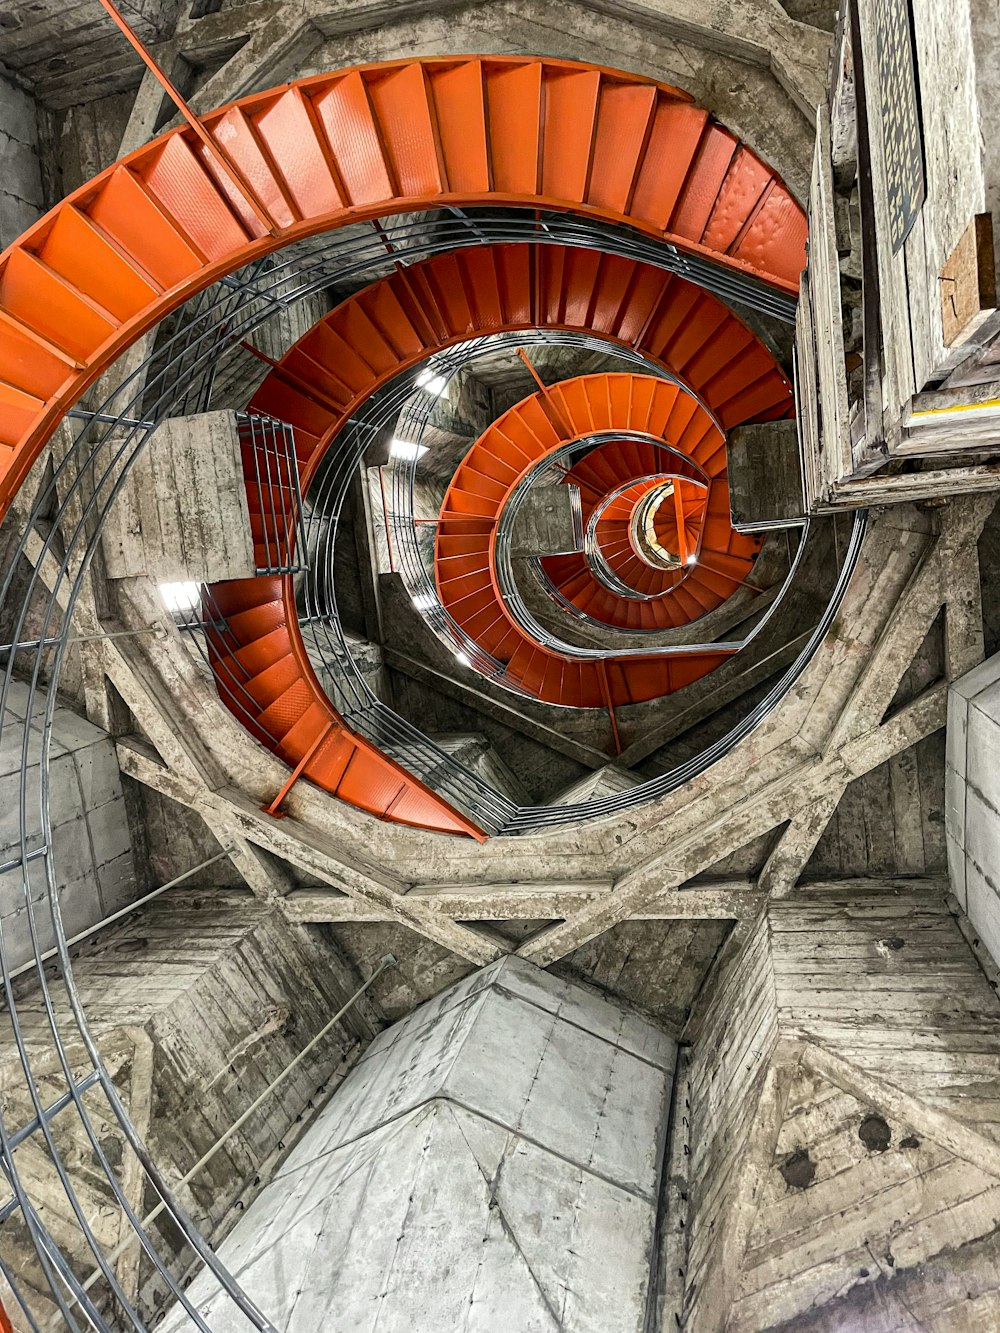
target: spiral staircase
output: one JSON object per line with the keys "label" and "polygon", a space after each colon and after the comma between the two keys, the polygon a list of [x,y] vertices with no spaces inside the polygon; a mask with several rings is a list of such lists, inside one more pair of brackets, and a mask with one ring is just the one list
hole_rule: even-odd
{"label": "spiral staircase", "polygon": [[[362,682],[337,612],[334,538],[358,464],[385,465],[386,431],[398,430],[410,449],[385,512],[389,549],[402,549],[412,613],[485,689],[511,692],[562,717],[594,710],[616,716],[690,688],[749,648],[774,618],[811,537],[803,523],[781,594],[732,638],[705,621],[752,583],[764,538],[732,526],[726,435],[738,425],[791,418],[794,392],[775,356],[728,304],[788,321],[793,314],[807,231],[804,214],[776,174],[682,91],[618,71],[526,57],[412,59],[321,75],[245,99],[152,141],[77,190],[0,256],[0,512],[22,502],[28,476],[42,481],[31,519],[58,571],[38,637],[21,645],[24,612],[16,624],[16,650],[57,648],[56,676],[83,576],[132,464],[163,419],[211,408],[213,366],[244,349],[267,369],[239,407],[249,421],[274,422],[292,443],[283,466],[262,476],[252,442],[241,449],[255,575],[201,586],[190,622],[223,704],[253,739],[284,763],[288,779],[267,809],[276,816],[291,785],[301,780],[384,822],[479,840],[591,818],[647,802],[698,773],[750,731],[795,681],[831,622],[857,553],[861,526],[841,552],[822,615],[794,632],[808,640],[787,671],[724,735],[677,769],[621,782],[595,799],[523,806],[471,771],[453,746],[424,735],[417,719],[398,716]],[[599,348],[615,368],[541,381],[470,439],[444,490],[428,547],[411,500],[426,455],[420,434],[435,406],[427,375],[445,384],[500,347],[530,353],[536,345]],[[578,495],[583,532],[577,549],[538,549],[530,566],[549,611],[543,626],[521,593],[510,537],[517,516],[544,485]],[[247,344],[254,331],[310,293],[337,288],[342,299],[279,357]],[[83,422],[51,475],[32,471],[55,433]],[[269,1327],[226,1274],[221,1277],[253,1327]],[[115,363],[147,334],[153,349],[143,362]]]}

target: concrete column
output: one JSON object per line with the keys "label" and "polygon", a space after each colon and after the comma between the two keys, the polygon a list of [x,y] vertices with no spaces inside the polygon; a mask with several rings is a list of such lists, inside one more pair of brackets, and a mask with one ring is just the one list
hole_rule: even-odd
{"label": "concrete column", "polygon": [[[103,540],[106,568],[111,579],[145,575],[160,582],[217,581],[255,576],[256,567],[239,426],[233,411],[215,411],[164,420],[136,461],[105,524]],[[255,487],[257,505],[262,508],[274,560],[279,557],[279,535],[284,533],[281,502],[270,495],[281,474],[272,448],[269,457],[257,450],[260,479],[252,471],[250,485]]]}
{"label": "concrete column", "polygon": [[994,961],[1000,960],[1000,653],[960,677],[949,689],[946,774],[946,838],[952,890]]}
{"label": "concrete column", "polygon": [[[446,1330],[516,1333],[642,1333],[646,1325],[661,1170],[675,1059],[674,1041],[620,1004],[510,957],[454,985],[378,1038],[220,1249],[220,1256],[275,1325],[288,1333],[442,1333]],[[214,1333],[245,1327],[240,1315],[202,1277],[191,1289]],[[183,1327],[176,1311],[163,1325],[165,1332]]]}
{"label": "concrete column", "polygon": [[[67,937],[80,932],[133,901],[137,894],[128,823],[114,741],[104,732],[61,705],[54,712],[49,763],[49,813],[51,822],[53,863],[58,883],[63,926]],[[29,693],[27,684],[14,680],[9,689],[0,745],[0,864],[16,862],[13,868],[0,876],[0,917],[8,966],[16,968],[33,956],[20,859],[20,798],[24,729]],[[24,781],[25,809],[31,851],[41,844],[40,805],[40,722],[31,724]],[[42,860],[32,860],[29,877],[41,950],[49,949],[54,943],[53,921],[47,902],[47,883]],[[45,711],[46,695],[38,690],[32,703],[35,718]]]}
{"label": "concrete column", "polygon": [[34,100],[9,80],[0,77],[0,207],[0,251],[8,246],[40,217],[43,211],[43,193],[38,152],[37,116]]}

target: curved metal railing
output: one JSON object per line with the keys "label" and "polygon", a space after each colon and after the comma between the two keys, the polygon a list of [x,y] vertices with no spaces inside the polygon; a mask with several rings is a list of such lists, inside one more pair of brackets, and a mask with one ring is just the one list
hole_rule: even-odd
{"label": "curved metal railing", "polygon": [[[349,724],[377,743],[385,743],[416,764],[412,771],[462,809],[477,814],[490,833],[512,835],[604,816],[653,800],[689,780],[729,750],[770,712],[807,664],[820,640],[811,638],[797,660],[765,700],[709,750],[670,773],[617,794],[569,805],[518,807],[393,712],[378,699],[355,660],[336,607],[336,522],[353,474],[368,444],[381,438],[394,423],[401,437],[416,447],[390,470],[388,529],[401,576],[415,610],[459,662],[507,689],[513,685],[505,676],[506,664],[483,652],[441,606],[434,580],[432,553],[422,546],[414,511],[421,457],[419,453],[437,396],[417,389],[422,366],[403,373],[356,412],[331,455],[327,472],[309,498],[315,514],[322,514],[325,532],[322,547],[311,554],[315,577],[306,580],[305,609],[320,638],[315,642],[319,678],[335,683],[337,706]],[[531,345],[533,341],[608,351],[608,345],[593,337],[536,330],[470,341],[433,358],[432,373],[446,382],[475,360],[508,348]],[[506,605],[525,633],[555,651],[582,658],[607,657],[607,649],[590,649],[563,641],[538,624],[517,588],[506,545],[498,550],[498,578],[508,595]],[[809,535],[818,540],[822,525],[805,521],[797,526],[800,536],[778,594],[740,640],[712,640],[710,647],[740,651],[758,639],[773,621],[793,584],[807,552]],[[864,523],[859,517],[845,554],[843,569],[853,569],[859,552]],[[821,623],[829,624],[847,585],[842,577],[835,584]],[[615,654],[663,655],[662,648],[615,649]],[[676,652],[704,651],[707,644],[677,645]],[[650,370],[643,358],[627,352],[624,359]],[[565,447],[566,454],[579,447],[575,442]],[[559,457],[545,464],[559,466]]]}

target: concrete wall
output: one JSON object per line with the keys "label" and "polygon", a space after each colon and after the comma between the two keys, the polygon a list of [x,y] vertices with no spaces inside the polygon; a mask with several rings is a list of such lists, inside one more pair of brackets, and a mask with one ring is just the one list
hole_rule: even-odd
{"label": "concrete wall", "polygon": [[[466,1329],[500,1333],[565,1330],[582,1333],[642,1333],[645,1325],[662,1156],[675,1056],[674,1042],[628,1010],[518,960],[506,959],[454,985],[378,1038],[220,1250],[221,1257],[273,1322],[287,1333],[357,1333],[377,1327],[383,1333]],[[243,1319],[199,1280],[191,1289],[214,1333],[244,1327]],[[176,1313],[163,1324],[165,1333],[185,1326]]]}
{"label": "concrete wall", "polygon": [[708,1333],[723,1324],[728,1292],[719,1279],[738,1267],[740,1258],[731,1221],[733,1202],[739,1187],[746,1147],[757,1115],[767,1066],[777,1038],[777,1014],[768,922],[759,921],[738,964],[715,992],[693,1049],[684,1084],[684,1097],[688,1110],[684,1122],[690,1149],[685,1275],[682,1311],[668,1307],[664,1312],[666,1329],[674,1318],[694,1333]]}
{"label": "concrete wall", "polygon": [[33,100],[7,79],[0,77],[0,250],[4,249],[36,220],[43,211],[42,182],[38,154],[38,134],[36,108]]}
{"label": "concrete wall", "polygon": [[[133,900],[137,894],[124,799],[114,744],[106,734],[65,707],[57,707],[54,717],[49,771],[53,856],[66,935],[79,932]],[[15,680],[9,693],[0,744],[0,865],[19,856],[20,825],[18,800],[21,774],[23,726],[28,700],[28,686]],[[15,968],[33,955],[20,866],[0,878],[0,916],[8,965]],[[31,734],[25,813],[31,833],[30,849],[38,845],[40,731],[35,726]],[[35,918],[43,949],[52,947],[53,937],[43,865],[40,860],[31,865],[32,900],[39,905]],[[45,694],[35,694],[34,715],[44,710]]]}
{"label": "concrete wall", "polygon": [[[947,902],[941,881],[901,879],[810,884],[795,898],[772,904],[769,917],[780,1038],[804,1038],[803,1047],[790,1046],[774,1107],[780,1125],[746,1232],[741,1276],[726,1333],[757,1333],[764,1329],[885,1333],[924,1329],[938,1333],[972,1333],[1000,1327],[996,1261],[987,1251],[969,1266],[957,1258],[962,1248],[993,1234],[1000,1222],[1000,1180],[993,1146],[1000,1140],[1000,1088],[996,1076],[1000,1046],[1000,1002]],[[951,1281],[939,1283],[936,1310],[913,1310],[892,1295],[893,1286],[936,1260],[938,1273],[963,1272],[960,1300]],[[976,1299],[983,1287],[993,1290],[987,1303]],[[758,1121],[758,1142],[771,1141]],[[824,1320],[813,1312],[830,1303]],[[850,1293],[854,1307],[838,1303]]]}
{"label": "concrete wall", "polygon": [[[232,411],[215,411],[168,419],[160,425],[130,471],[104,528],[103,547],[109,577],[147,576],[160,582],[211,582],[255,577],[256,565],[238,423]],[[283,532],[279,506],[268,514],[266,533],[276,559],[278,538]],[[263,443],[258,458],[263,485],[255,487],[255,505],[260,507],[268,476]],[[278,463],[272,457],[273,476],[278,477]]]}
{"label": "concrete wall", "polygon": [[996,654],[953,683],[949,692],[946,768],[946,833],[949,871],[953,891],[995,962],[1000,958],[1000,654]]}
{"label": "concrete wall", "polygon": [[[996,1076],[1000,1037],[1000,1003],[942,879],[842,880],[809,884],[793,897],[772,901],[739,955],[721,969],[709,1001],[684,1034],[692,1043],[679,1081],[664,1240],[665,1302],[659,1333],[806,1333],[908,1333],[919,1328],[938,1333],[975,1333],[1000,1328],[1000,1282],[993,1254],[980,1245],[1000,1224],[1000,1088]],[[938,1275],[918,1299],[921,1307],[955,1305],[948,1315],[907,1315],[907,1304],[892,1293],[901,1281],[919,1286],[931,1270]],[[961,1283],[946,1278],[953,1261]]]}
{"label": "concrete wall", "polygon": [[[81,1003],[129,1114],[158,1166],[175,1185],[307,1046],[360,982],[316,932],[289,925],[275,908],[244,891],[178,887],[77,948],[72,972]],[[210,1241],[227,1232],[308,1123],[317,1092],[339,1084],[360,1043],[369,1041],[379,1020],[365,998],[298,1063],[281,1085],[180,1191],[183,1205]],[[78,1114],[69,1109],[54,1120],[58,1145],[74,1189],[107,1254],[130,1229],[91,1150]],[[44,1142],[35,1134],[18,1149],[17,1166],[43,1220],[78,1273],[88,1274],[94,1262],[51,1166]],[[52,1050],[51,1034],[31,978],[14,984],[31,1068],[44,1105],[58,1099],[66,1086]],[[0,1245],[40,1328],[62,1327],[31,1241],[17,1213],[0,1227]],[[143,1214],[156,1199],[105,1098],[93,1091],[86,1101],[97,1132],[134,1209]],[[146,1328],[157,1327],[166,1291],[134,1243],[118,1260],[118,1275],[131,1299],[137,1300]],[[13,1041],[6,1034],[0,1044],[0,1106],[11,1131],[31,1122],[33,1111]],[[151,1225],[157,1249],[180,1276],[195,1259],[167,1216]],[[73,1070],[87,1068],[62,986],[53,982],[53,998]],[[120,1308],[105,1309],[109,1328],[133,1327]],[[8,1197],[0,1186],[0,1208]]]}

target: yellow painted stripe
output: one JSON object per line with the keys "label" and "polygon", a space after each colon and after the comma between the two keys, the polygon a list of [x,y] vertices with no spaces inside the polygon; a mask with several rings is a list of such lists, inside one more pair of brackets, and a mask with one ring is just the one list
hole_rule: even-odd
{"label": "yellow painted stripe", "polygon": [[971,413],[990,408],[1000,408],[1000,399],[993,399],[981,403],[960,405],[910,412],[910,418],[937,416],[962,412]]}

